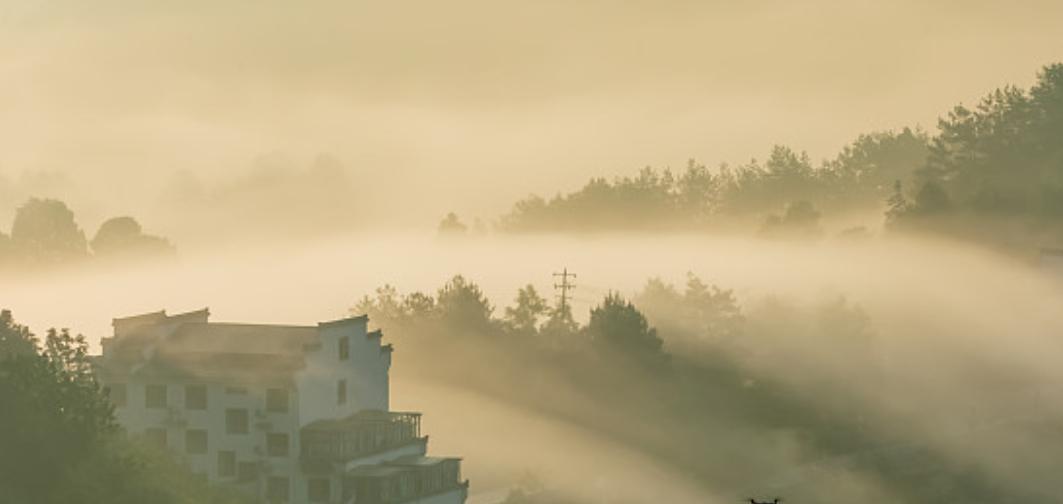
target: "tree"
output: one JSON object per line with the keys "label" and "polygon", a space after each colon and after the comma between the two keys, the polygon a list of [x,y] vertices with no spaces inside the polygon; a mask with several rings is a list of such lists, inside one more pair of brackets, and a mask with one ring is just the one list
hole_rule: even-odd
{"label": "tree", "polygon": [[650,279],[635,298],[635,302],[653,324],[676,340],[703,345],[732,344],[742,334],[745,321],[733,291],[708,284],[692,273],[688,273],[684,291],[680,292],[672,285],[657,278]]}
{"label": "tree", "polygon": [[942,214],[950,210],[952,206],[950,198],[941,185],[933,181],[926,181],[916,195],[912,211],[920,216],[926,216]]}
{"label": "tree", "polygon": [[592,309],[589,322],[585,330],[593,345],[607,352],[614,352],[643,363],[655,366],[665,363],[667,358],[663,351],[663,341],[657,334],[656,329],[652,328],[643,314],[631,303],[616,293],[609,293],[600,305]]}
{"label": "tree", "polygon": [[824,202],[847,207],[876,207],[881,201],[889,196],[894,181],[900,180],[909,181],[918,170],[924,166],[929,155],[929,139],[925,132],[905,128],[899,132],[887,131],[860,135],[855,141],[843,148],[836,158],[826,163],[820,175],[826,193]]}
{"label": "tree", "polygon": [[75,502],[104,502],[120,504],[162,503],[166,504],[233,503],[243,501],[237,496],[212,488],[166,454],[146,448],[135,438],[127,440],[121,435],[110,404],[94,378],[85,339],[66,330],[49,330],[41,348],[36,337],[25,327],[15,323],[9,311],[0,313],[0,495],[5,503],[24,504],[57,504]]}
{"label": "tree", "polygon": [[455,329],[485,331],[493,324],[492,317],[493,308],[480,287],[458,274],[452,278],[437,292],[435,305],[435,309],[444,323]]}
{"label": "tree", "polygon": [[17,210],[12,228],[11,237],[12,243],[22,255],[32,262],[45,263],[57,263],[87,256],[87,245],[84,233],[77,225],[72,211],[62,202],[57,200],[32,198]]}
{"label": "tree", "polygon": [[68,482],[72,472],[79,471],[79,464],[93,455],[117,428],[112,415],[112,408],[101,393],[92,375],[84,338],[71,336],[67,331],[49,331],[43,349],[38,350],[36,340],[26,327],[14,323],[10,313],[6,311],[0,316],[0,332],[4,347],[0,354],[0,404],[4,405],[0,418],[0,487],[5,495],[15,501],[48,502],[57,482]]}
{"label": "tree", "polygon": [[97,232],[91,243],[93,252],[98,256],[156,255],[170,253],[174,250],[172,245],[165,239],[143,233],[141,225],[132,217],[124,216],[110,219],[104,222]]}
{"label": "tree", "polygon": [[533,285],[529,284],[518,291],[514,306],[505,308],[505,323],[515,332],[526,334],[533,334],[537,332],[541,319],[548,314],[550,310],[547,300],[540,296]]}
{"label": "tree", "polygon": [[888,225],[894,225],[898,223],[910,209],[910,204],[903,194],[901,180],[895,180],[893,188],[893,192],[887,200],[887,209],[885,214]]}
{"label": "tree", "polygon": [[571,309],[571,305],[566,303],[565,305],[558,305],[549,309],[549,316],[540,329],[540,333],[548,336],[556,340],[569,337],[577,333],[579,329],[579,325],[574,319]]}
{"label": "tree", "polygon": [[819,225],[820,214],[810,202],[804,200],[789,203],[783,216],[772,215],[767,218],[761,230],[763,234],[774,237],[805,238],[814,237],[819,235],[823,232]]}
{"label": "tree", "polygon": [[449,212],[440,223],[438,227],[438,232],[442,235],[463,235],[467,232],[468,228],[459,218],[454,212]]}

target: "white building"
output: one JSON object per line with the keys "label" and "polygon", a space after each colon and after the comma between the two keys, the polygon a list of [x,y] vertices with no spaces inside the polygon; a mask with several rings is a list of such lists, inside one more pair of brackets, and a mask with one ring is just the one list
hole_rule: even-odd
{"label": "white building", "polygon": [[130,431],[182,455],[192,469],[214,482],[233,485],[259,497],[262,502],[375,504],[379,503],[458,504],[465,502],[468,484],[460,478],[460,458],[426,458],[427,437],[420,434],[420,413],[389,412],[389,370],[393,348],[382,344],[380,331],[368,332],[364,316],[305,326],[208,323],[209,311],[205,310],[169,316],[163,311],[113,320],[114,336],[102,339],[103,353],[98,362],[99,377],[116,406],[117,420]]}

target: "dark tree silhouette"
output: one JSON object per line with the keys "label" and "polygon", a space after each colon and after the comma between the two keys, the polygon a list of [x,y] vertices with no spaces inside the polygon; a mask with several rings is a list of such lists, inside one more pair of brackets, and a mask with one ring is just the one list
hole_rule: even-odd
{"label": "dark tree silhouette", "polygon": [[47,263],[57,263],[87,256],[87,246],[85,236],[75,221],[73,212],[62,202],[57,200],[33,198],[18,209],[13,223],[11,235],[12,244],[22,256],[34,262]]}
{"label": "dark tree silhouette", "polygon": [[526,334],[533,334],[537,332],[541,320],[549,314],[550,308],[547,300],[541,297],[533,285],[530,284],[518,290],[514,306],[505,308],[505,322],[513,331]]}
{"label": "dark tree silhouette", "polygon": [[42,344],[26,327],[16,324],[9,311],[0,313],[0,480],[0,493],[4,502],[44,504],[79,502],[104,502],[120,504],[138,504],[149,502],[175,504],[243,502],[241,498],[213,488],[165,454],[142,447],[136,439],[127,440],[122,436],[113,416],[113,408],[94,378],[85,339],[63,330],[49,330]]}
{"label": "dark tree silhouette", "polygon": [[617,352],[648,364],[662,365],[668,358],[663,351],[663,341],[657,334],[657,330],[651,327],[643,314],[631,303],[615,293],[611,293],[603,300],[601,305],[591,310],[590,319],[584,330],[594,345],[604,350]]}
{"label": "dark tree silhouette", "polygon": [[454,212],[449,212],[440,223],[438,227],[438,232],[442,235],[460,235],[464,234],[468,231],[468,227],[464,224]]}
{"label": "dark tree silhouette", "polygon": [[159,237],[144,234],[141,225],[132,217],[124,216],[110,219],[104,222],[97,232],[91,243],[93,252],[98,256],[158,255],[172,253],[173,248],[167,240]]}

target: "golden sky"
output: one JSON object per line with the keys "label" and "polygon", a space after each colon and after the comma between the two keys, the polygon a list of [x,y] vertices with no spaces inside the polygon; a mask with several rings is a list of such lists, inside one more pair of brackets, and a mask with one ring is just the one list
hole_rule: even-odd
{"label": "golden sky", "polygon": [[66,172],[86,191],[112,191],[112,175],[128,176],[127,186],[160,184],[179,169],[214,177],[246,170],[255,158],[276,152],[304,164],[322,152],[336,156],[377,199],[399,199],[431,216],[450,208],[491,218],[527,192],[549,193],[578,186],[589,176],[630,173],[645,165],[681,167],[690,156],[711,164],[763,157],[772,143],[784,143],[809,152],[815,160],[829,155],[861,132],[914,125],[932,128],[939,115],[960,101],[970,103],[986,91],[1008,83],[1029,85],[1042,65],[1063,59],[1063,2],[1046,0],[992,1],[849,0],[845,1],[502,1],[494,0],[346,2],[218,1],[156,2],[6,0],[0,10],[0,173],[13,177],[30,169]]}

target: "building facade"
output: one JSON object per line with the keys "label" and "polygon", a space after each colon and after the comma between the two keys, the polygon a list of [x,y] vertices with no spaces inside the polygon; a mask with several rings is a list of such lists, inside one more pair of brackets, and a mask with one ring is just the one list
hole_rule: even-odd
{"label": "building facade", "polygon": [[181,455],[193,471],[219,484],[231,485],[259,498],[260,502],[385,504],[389,503],[458,504],[465,502],[469,482],[461,479],[460,458],[426,457],[428,437],[421,434],[419,413],[389,411],[389,371],[393,347],[382,343],[380,331],[367,331],[367,318],[362,316],[305,326],[211,323],[207,309],[169,316],[163,311],[113,320],[114,336],[102,340],[103,353],[97,362],[99,379],[115,405],[118,421],[131,433]]}

